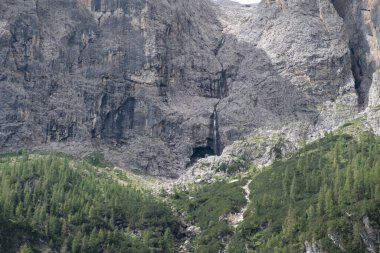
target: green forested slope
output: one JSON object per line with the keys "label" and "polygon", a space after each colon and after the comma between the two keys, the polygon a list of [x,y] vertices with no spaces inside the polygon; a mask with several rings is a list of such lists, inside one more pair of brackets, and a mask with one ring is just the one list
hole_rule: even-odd
{"label": "green forested slope", "polygon": [[[367,245],[380,246],[380,139],[369,132],[353,136],[341,133],[335,135],[329,134],[322,139],[307,145],[295,154],[277,161],[267,168],[235,177],[218,178],[212,183],[198,184],[176,189],[173,193],[158,197],[146,191],[137,189],[125,175],[115,179],[115,173],[95,166],[98,162],[89,162],[61,156],[24,155],[0,156],[0,252],[17,252],[25,243],[35,252],[50,248],[58,252],[177,252],[186,239],[191,243],[193,252],[217,252],[225,249],[229,252],[304,252],[306,241],[328,252],[366,252]],[[250,202],[243,221],[235,228],[227,218],[229,214],[239,213],[247,203],[243,187],[250,179]],[[184,223],[195,228],[193,232],[184,231]],[[160,201],[161,197],[166,197],[166,202]]]}
{"label": "green forested slope", "polygon": [[347,134],[335,135],[329,134],[324,138],[307,146],[286,160],[278,161],[255,177],[250,185],[252,202],[241,225],[229,246],[229,252],[305,252],[304,241],[316,242],[320,247],[328,252],[366,252],[365,247],[359,233],[366,233],[363,223],[363,218],[368,217],[375,234],[380,227],[380,139],[369,133],[365,133],[355,138]]}
{"label": "green forested slope", "polygon": [[171,196],[173,205],[178,209],[180,213],[184,214],[184,219],[188,224],[192,224],[200,228],[200,233],[192,238],[192,244],[195,252],[204,253],[218,252],[224,249],[228,242],[228,238],[233,235],[234,229],[224,218],[226,214],[239,212],[246,203],[242,187],[247,181],[243,179],[230,181],[224,180],[220,180],[210,184],[201,185],[187,190],[177,191]]}
{"label": "green forested slope", "polygon": [[25,243],[31,246],[36,251],[44,247],[64,252],[173,252],[173,238],[178,234],[179,222],[172,214],[170,208],[160,201],[156,200],[150,193],[136,189],[130,185],[122,185],[109,177],[107,173],[101,171],[84,161],[79,161],[57,156],[41,156],[25,154],[21,156],[4,156],[0,160],[0,252],[12,252],[17,251],[21,244]]}

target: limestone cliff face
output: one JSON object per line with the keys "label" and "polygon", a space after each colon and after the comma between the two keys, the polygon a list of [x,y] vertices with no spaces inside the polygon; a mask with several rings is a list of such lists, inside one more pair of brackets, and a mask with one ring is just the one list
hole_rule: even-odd
{"label": "limestone cliff face", "polygon": [[379,16],[380,12],[380,2],[375,0],[355,1],[349,1],[333,0],[332,2],[340,16],[344,19],[346,36],[348,37],[351,56],[351,66],[353,75],[355,79],[355,87],[358,94],[359,104],[362,109],[369,105],[373,105],[377,101],[378,95],[371,96],[370,92],[371,88],[376,90],[377,94],[377,87],[371,85],[377,80],[377,75],[375,75],[377,68],[377,64],[380,59],[379,44],[378,42],[380,37],[379,28],[380,20]]}
{"label": "limestone cliff face", "polygon": [[[85,155],[96,150],[104,152],[107,158],[124,167],[140,169],[156,175],[176,176],[199,157],[221,153],[226,146],[259,128],[275,130],[293,122],[301,122],[307,126],[313,126],[321,122],[319,105],[346,97],[346,103],[353,109],[346,113],[350,115],[372,103],[378,98],[376,73],[378,57],[378,1],[300,0],[265,1],[257,5],[243,6],[226,1],[181,0],[6,0],[0,3],[0,152],[8,152],[25,148],[56,151],[79,155]],[[307,128],[299,134],[309,134]]]}
{"label": "limestone cliff face", "polygon": [[53,0],[21,1],[0,1],[1,22],[0,50],[1,70],[0,99],[1,103],[0,116],[1,120],[0,139],[2,153],[25,147],[82,154],[98,149],[104,150],[108,158],[122,165],[146,170],[166,175],[175,168],[183,168],[196,142],[204,142],[209,136],[209,124],[213,106],[212,98],[216,97],[220,68],[212,50],[218,46],[217,34],[220,30],[207,2],[197,1],[191,4],[187,1],[155,1],[149,2],[137,0],[105,1],[73,1]]}

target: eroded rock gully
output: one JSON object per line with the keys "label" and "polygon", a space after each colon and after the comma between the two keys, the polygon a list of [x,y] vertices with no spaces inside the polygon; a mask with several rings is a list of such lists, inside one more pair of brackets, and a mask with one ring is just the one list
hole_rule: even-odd
{"label": "eroded rock gully", "polygon": [[378,42],[379,34],[378,26],[380,21],[379,16],[379,1],[374,0],[356,1],[352,1],[333,0],[332,3],[339,14],[344,20],[345,30],[348,37],[351,56],[351,64],[353,76],[355,80],[355,88],[357,92],[360,109],[365,109],[368,105],[372,103],[371,99],[377,99],[377,96],[373,98],[370,97],[370,90],[375,79],[374,75],[377,70],[377,64],[380,58],[379,46]]}
{"label": "eroded rock gully", "polygon": [[[319,132],[337,124],[344,118],[321,113],[319,106],[336,100],[351,108],[363,108],[377,100],[376,64],[378,59],[378,1],[280,0],[267,0],[257,5],[243,6],[228,1],[188,0],[5,0],[0,3],[0,152],[13,152],[23,148],[56,151],[83,156],[98,149],[110,160],[122,167],[144,170],[152,174],[175,177],[183,172],[189,164],[204,156],[220,154],[223,148],[258,129],[277,130],[294,122],[302,126],[319,124]],[[311,128],[303,128],[296,134],[307,135]],[[356,110],[345,111],[345,116],[352,116]]]}

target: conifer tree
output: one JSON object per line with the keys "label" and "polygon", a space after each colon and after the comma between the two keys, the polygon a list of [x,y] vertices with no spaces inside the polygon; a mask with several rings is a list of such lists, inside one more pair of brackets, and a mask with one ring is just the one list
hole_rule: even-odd
{"label": "conifer tree", "polygon": [[168,253],[172,253],[175,252],[174,242],[173,240],[173,236],[171,231],[170,228],[166,228],[165,233],[164,231],[163,244],[163,251]]}
{"label": "conifer tree", "polygon": [[293,202],[294,201],[296,200],[297,188],[297,184],[296,177],[294,174],[290,188],[290,198]]}
{"label": "conifer tree", "polygon": [[29,246],[27,244],[23,244],[20,248],[18,252],[19,253],[33,253]]}

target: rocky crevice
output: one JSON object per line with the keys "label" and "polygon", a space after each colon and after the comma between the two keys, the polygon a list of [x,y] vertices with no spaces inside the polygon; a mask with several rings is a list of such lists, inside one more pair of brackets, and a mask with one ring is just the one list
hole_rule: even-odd
{"label": "rocky crevice", "polygon": [[370,103],[370,89],[374,82],[373,77],[376,70],[376,66],[380,55],[377,46],[378,28],[377,28],[380,23],[377,17],[379,9],[379,2],[374,0],[366,1],[358,1],[332,0],[333,5],[338,13],[344,20],[346,34],[348,38],[351,58],[351,68],[355,83],[355,88],[358,98],[358,105],[360,110],[364,110]]}

